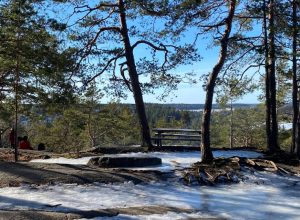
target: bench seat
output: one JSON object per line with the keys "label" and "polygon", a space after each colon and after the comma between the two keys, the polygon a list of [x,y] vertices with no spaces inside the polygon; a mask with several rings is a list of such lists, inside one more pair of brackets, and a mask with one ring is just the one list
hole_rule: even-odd
{"label": "bench seat", "polygon": [[156,133],[154,133],[154,137],[150,138],[156,143],[157,147],[162,147],[162,141],[200,141],[201,139],[200,133],[201,134],[200,130],[190,129],[184,129],[164,128],[156,128],[152,130]]}

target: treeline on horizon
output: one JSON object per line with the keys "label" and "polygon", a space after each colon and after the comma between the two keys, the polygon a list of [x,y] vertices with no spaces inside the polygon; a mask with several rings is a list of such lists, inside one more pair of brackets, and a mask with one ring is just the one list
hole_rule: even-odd
{"label": "treeline on horizon", "polygon": [[[69,106],[61,105],[54,110],[52,105],[46,106],[39,106],[36,104],[29,104],[20,106],[22,111],[19,126],[20,130],[19,135],[22,136],[27,135],[35,149],[39,143],[44,143],[49,151],[64,153],[71,152],[77,152],[101,146],[122,146],[135,145],[139,144],[138,119],[136,118],[135,109],[132,104],[113,103],[101,104],[97,102],[91,103],[75,103]],[[216,112],[213,112],[212,119],[212,147],[230,147],[229,142],[231,135],[234,140],[233,147],[255,147],[263,149],[266,145],[263,128],[264,126],[264,111],[262,105],[244,105],[237,104],[233,112],[233,120],[231,125],[230,120],[231,112],[225,107]],[[199,104],[157,104],[149,103],[145,105],[150,129],[155,128],[181,128],[200,129],[200,122],[202,115],[201,111],[182,110],[179,106],[190,107],[199,107]],[[2,133],[1,143],[3,147],[8,147],[8,132],[7,128],[11,126],[9,118],[13,118],[12,112],[8,111],[2,111],[0,115],[0,122]],[[287,149],[291,141],[291,131],[280,130],[280,138],[284,144],[283,148]],[[196,142],[175,142],[169,141],[164,144],[178,145],[178,144],[198,146]],[[283,121],[290,121],[290,117],[287,113],[282,113],[280,119]],[[234,130],[230,134],[230,125]]]}
{"label": "treeline on horizon", "polygon": [[[178,110],[201,110],[204,108],[204,104],[193,104],[175,103],[145,103],[145,106],[154,105],[161,105],[168,106],[174,108]],[[248,108],[255,107],[259,104],[252,104],[238,103],[234,103],[233,106],[233,108]],[[215,109],[223,109],[224,107],[223,105],[217,104],[212,104],[212,108]],[[230,108],[230,106],[228,105],[226,106],[225,104],[225,107]]]}

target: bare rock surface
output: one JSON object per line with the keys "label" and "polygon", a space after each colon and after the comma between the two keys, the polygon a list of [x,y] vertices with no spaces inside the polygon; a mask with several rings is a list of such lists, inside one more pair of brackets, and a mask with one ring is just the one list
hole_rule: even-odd
{"label": "bare rock surface", "polygon": [[20,162],[19,163],[0,161],[0,187],[13,186],[18,186],[21,184],[34,184],[39,185],[44,184],[67,183],[73,183],[82,184],[98,182],[103,183],[123,182],[130,181],[137,183],[155,181],[164,180],[167,178],[168,174],[157,171],[134,171],[122,169],[107,169],[82,165],[53,164]]}
{"label": "bare rock surface", "polygon": [[26,210],[15,211],[9,210],[0,210],[0,220],[12,220],[10,219],[17,220],[70,220],[82,218],[108,217],[118,216],[119,214],[134,215],[143,215],[162,214],[166,214],[167,212],[184,213],[191,213],[196,210],[190,209],[186,209],[174,207],[156,206],[143,206],[141,207],[114,208],[110,209],[102,209],[94,211],[77,211],[75,210],[71,212],[66,213],[60,212],[42,211]]}
{"label": "bare rock surface", "polygon": [[104,156],[102,157],[97,157],[91,158],[88,164],[88,165],[92,165],[102,167],[142,167],[159,165],[163,164],[161,158],[153,157],[118,157],[108,156]]}

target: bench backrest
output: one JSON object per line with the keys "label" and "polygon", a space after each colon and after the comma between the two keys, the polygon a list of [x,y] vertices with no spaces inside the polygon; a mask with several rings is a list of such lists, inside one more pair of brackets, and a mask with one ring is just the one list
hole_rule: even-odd
{"label": "bench backrest", "polygon": [[161,146],[162,146],[162,142],[163,140],[166,141],[166,140],[173,141],[200,141],[200,136],[201,132],[200,130],[190,129],[184,129],[166,128],[153,128],[155,129],[151,129],[156,133],[154,134],[155,136],[151,139],[154,140],[158,147]]}

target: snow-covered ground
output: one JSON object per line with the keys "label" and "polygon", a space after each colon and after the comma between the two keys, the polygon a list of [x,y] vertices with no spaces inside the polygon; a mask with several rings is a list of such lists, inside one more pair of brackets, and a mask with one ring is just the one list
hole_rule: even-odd
{"label": "snow-covered ground", "polygon": [[[134,153],[122,154],[110,155],[108,156],[117,157],[125,156],[130,157],[158,157],[162,159],[162,165],[158,166],[138,168],[131,168],[129,169],[142,170],[153,170],[168,171],[172,170],[176,168],[181,168],[186,167],[200,160],[200,152],[153,152],[149,153]],[[236,150],[232,151],[223,151],[219,150],[217,151],[213,151],[214,157],[229,157],[236,156],[254,158],[261,156],[263,154],[252,151],[240,151]],[[73,159],[62,158],[44,159],[37,159],[30,161],[33,162],[51,163],[68,164],[75,164],[86,165],[91,157],[83,157],[85,158]]]}
{"label": "snow-covered ground", "polygon": [[[19,187],[0,188],[0,209],[21,209],[25,210],[30,209],[62,211],[94,210],[108,208],[121,208],[151,206],[161,206],[194,209],[193,213],[178,213],[170,212],[163,214],[131,216],[129,215],[120,215],[110,218],[99,217],[94,219],[130,220],[131,219],[158,219],[162,220],[173,219],[204,218],[215,217],[229,219],[300,219],[300,177],[292,176],[281,176],[270,173],[262,172],[252,172],[245,170],[246,176],[245,181],[237,184],[216,186],[217,187],[201,186],[186,186],[178,181],[172,181],[156,183],[135,185],[130,182],[122,184],[101,184],[97,183],[85,185],[67,184],[44,186],[30,186],[26,185]],[[149,155],[154,156],[161,157],[163,161],[163,165],[155,169],[163,167],[167,170],[187,166],[199,160],[199,152],[163,153],[156,152]],[[259,153],[247,151],[215,151],[213,155],[217,157],[221,156],[225,157],[238,156],[256,157],[261,155]],[[84,158],[76,160],[61,159],[54,160],[47,160],[48,162],[71,163],[77,163],[86,164],[89,158]],[[147,156],[144,154],[124,154],[135,156]],[[52,206],[59,205],[56,207],[48,207]]]}
{"label": "snow-covered ground", "polygon": [[[163,215],[137,216],[120,215],[109,219],[176,219],[186,217],[220,217],[230,219],[300,219],[300,177],[284,177],[266,173],[255,173],[255,176],[250,175],[248,180],[242,183],[215,187],[199,186],[189,187],[177,182],[144,184],[134,185],[130,182],[122,184],[102,184],[78,185],[70,184],[50,186],[25,186],[14,188],[0,188],[0,209],[30,209],[64,211],[93,210],[101,209],[105,208],[155,206],[163,206],[183,208],[191,208],[195,210],[192,214],[182,213],[174,213],[170,212]],[[49,205],[57,205],[61,205],[49,209]],[[97,219],[104,219],[102,216]]]}

